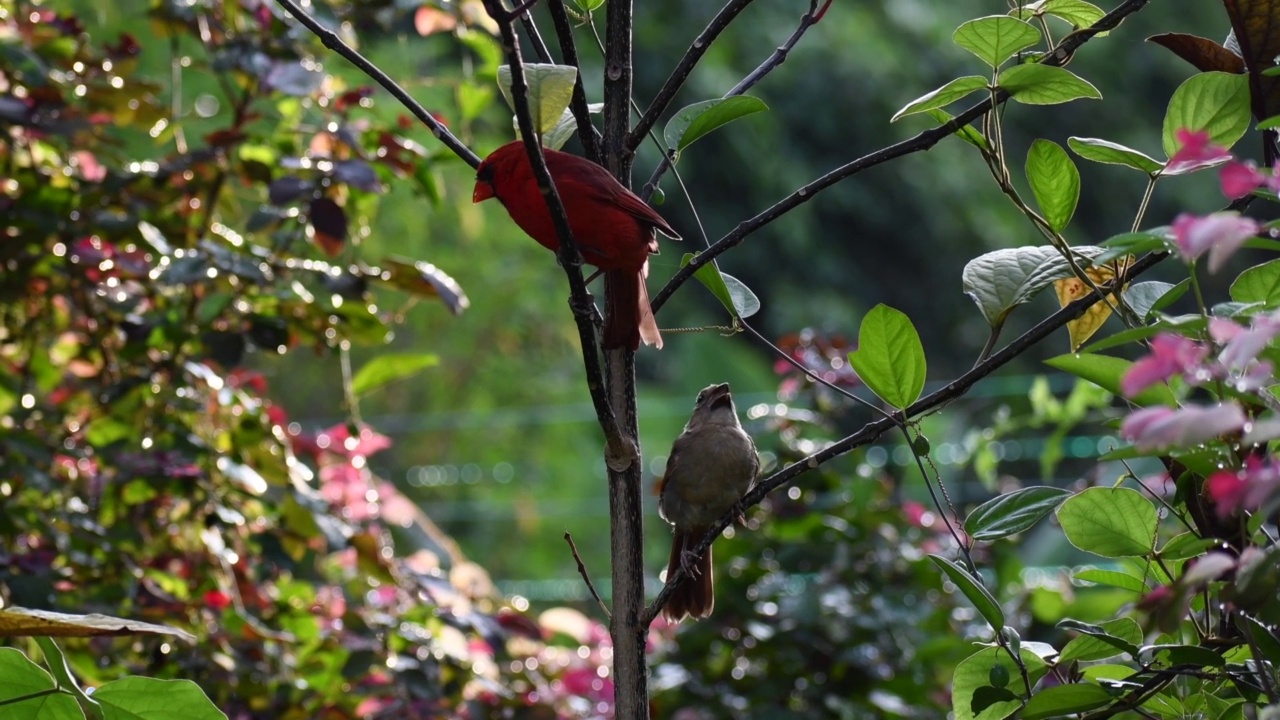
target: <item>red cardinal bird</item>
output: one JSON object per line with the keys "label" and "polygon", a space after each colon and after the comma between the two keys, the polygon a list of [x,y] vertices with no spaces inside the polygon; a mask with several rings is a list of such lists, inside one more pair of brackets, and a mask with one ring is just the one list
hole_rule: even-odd
{"label": "red cardinal bird", "polygon": [[[603,347],[637,349],[641,340],[660,349],[663,343],[648,298],[645,280],[648,270],[648,255],[659,252],[655,230],[675,240],[680,237],[664,219],[599,165],[577,156],[545,148],[546,163],[562,201],[575,242],[585,261],[605,271],[607,304],[603,334]],[[538,188],[523,142],[518,140],[496,149],[478,166],[473,203],[496,196],[519,227],[544,247],[556,251],[559,247],[558,236],[544,198]]]}

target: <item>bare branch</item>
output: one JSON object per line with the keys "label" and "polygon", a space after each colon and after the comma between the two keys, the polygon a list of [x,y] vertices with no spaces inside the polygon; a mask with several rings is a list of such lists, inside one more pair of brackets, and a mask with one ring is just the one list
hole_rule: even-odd
{"label": "bare branch", "polygon": [[610,612],[607,606],[596,589],[592,581],[570,533],[566,531],[563,537],[569,545],[580,575],[583,579],[590,593],[599,605],[606,618],[611,616]]}
{"label": "bare branch", "polygon": [[527,12],[519,15],[519,18],[538,58],[540,62],[549,64],[553,62],[548,49],[533,19],[532,14]]}
{"label": "bare branch", "polygon": [[[802,18],[796,29],[784,44],[778,47],[766,60],[722,97],[726,98],[742,95],[785,61],[790,52],[809,28],[821,20],[831,5],[832,0],[825,0],[819,7],[818,0],[811,0],[809,10]],[[673,155],[669,152],[663,158],[651,175],[639,194],[647,201],[656,189],[663,175],[673,166]]]}
{"label": "bare branch", "polygon": [[730,0],[694,40],[674,69],[630,134],[626,142],[626,147],[629,152],[634,152],[640,145],[651,128],[670,105],[698,62],[716,39],[753,0]]}
{"label": "bare branch", "polygon": [[[533,122],[527,97],[528,87],[524,74],[519,45],[510,21],[499,21],[501,41],[511,69],[513,98],[518,123],[539,189],[547,203],[559,241],[557,257],[567,275],[571,291],[570,305],[578,328],[588,386],[600,425],[605,435],[610,453],[621,458],[638,456],[634,442],[624,437],[606,395],[602,369],[596,349],[595,325],[593,321],[594,303],[587,289],[581,272],[582,258],[574,241],[564,206],[547,167]],[[503,17],[500,0],[485,0],[485,8],[495,19]]]}
{"label": "bare branch", "polygon": [[[727,250],[739,244],[749,235],[810,200],[819,192],[859,172],[905,155],[929,149],[943,139],[992,109],[994,100],[988,98],[959,114],[943,125],[922,132],[913,137],[864,156],[837,168],[796,190],[790,195],[754,217],[742,222],[732,231],[717,241],[674,274],[664,287],[653,298],[652,306],[655,314],[676,289],[690,278],[698,270]],[[1116,28],[1124,18],[1146,6],[1150,0],[1126,0],[1092,26],[1068,35],[1041,63],[1058,67],[1069,59],[1077,48],[1098,33]],[[996,91],[995,102],[1002,103],[1009,97],[1002,91]]]}
{"label": "bare branch", "polygon": [[435,137],[473,168],[480,164],[480,158],[383,71],[341,40],[337,35],[323,26],[303,10],[295,0],[278,0],[281,6],[320,39],[325,46],[341,55],[389,92],[416,117],[430,128]]}
{"label": "bare branch", "polygon": [[602,162],[598,131],[592,123],[582,79],[580,64],[573,36],[573,28],[564,5],[564,0],[548,0],[548,7],[559,42],[563,62],[579,69],[572,95],[571,108],[578,125],[578,133],[587,158],[598,164]]}
{"label": "bare branch", "polygon": [[[901,416],[905,419],[916,418],[937,409],[965,393],[975,384],[1001,367],[1056,330],[1081,316],[1104,296],[1117,287],[1121,287],[1165,258],[1168,253],[1150,253],[1134,264],[1127,273],[1100,287],[1101,293],[1094,292],[1069,304],[1033,327],[986,360],[949,384],[912,404]],[[722,517],[693,551],[699,555],[705,552],[741,510],[759,504],[769,493],[792,483],[798,476],[854,449],[871,443],[898,424],[899,418],[888,416],[868,423],[856,432],[778,471],[760,482],[743,498],[740,507]],[[686,574],[682,568],[677,568],[653,602],[644,610],[646,623],[652,621],[665,604],[678,583],[683,581]]]}

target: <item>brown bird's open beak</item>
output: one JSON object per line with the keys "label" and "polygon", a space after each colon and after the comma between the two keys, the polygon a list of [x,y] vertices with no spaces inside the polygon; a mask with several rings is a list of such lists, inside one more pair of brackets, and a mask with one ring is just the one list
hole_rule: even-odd
{"label": "brown bird's open beak", "polygon": [[477,180],[473,192],[473,203],[479,203],[495,196],[494,190],[491,184],[482,180]]}

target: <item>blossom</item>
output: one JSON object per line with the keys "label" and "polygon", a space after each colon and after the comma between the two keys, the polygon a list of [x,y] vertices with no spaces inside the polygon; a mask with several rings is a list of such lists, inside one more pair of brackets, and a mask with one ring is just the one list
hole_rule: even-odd
{"label": "blossom", "polygon": [[1213,473],[1206,481],[1205,492],[1215,505],[1216,512],[1220,518],[1225,519],[1243,510],[1248,511],[1257,510],[1271,496],[1280,490],[1280,469],[1274,460],[1264,461],[1251,455],[1246,461],[1245,467],[1238,470],[1224,470]]}
{"label": "blossom", "polygon": [[1195,445],[1243,428],[1247,420],[1242,409],[1234,404],[1221,404],[1213,407],[1193,406],[1177,409],[1157,407],[1138,410],[1126,417],[1121,426],[1121,435],[1133,442],[1139,450],[1149,450],[1176,445],[1181,446]]}
{"label": "blossom", "polygon": [[1125,396],[1132,397],[1151,385],[1165,381],[1176,375],[1190,373],[1207,355],[1208,349],[1201,344],[1179,335],[1162,332],[1153,339],[1150,354],[1134,363],[1125,374],[1121,381],[1121,390]]}
{"label": "blossom", "polygon": [[1175,137],[1180,147],[1169,160],[1165,167],[1164,174],[1180,174],[1190,172],[1222,162],[1232,157],[1226,148],[1211,143],[1208,131],[1191,131],[1185,128],[1175,131]]}
{"label": "blossom", "polygon": [[1211,337],[1217,342],[1224,345],[1218,360],[1228,368],[1238,369],[1246,367],[1280,333],[1280,310],[1273,314],[1254,316],[1248,329],[1244,328],[1233,321],[1222,318],[1214,318],[1209,325]]}
{"label": "blossom", "polygon": [[1178,215],[1173,224],[1176,245],[1185,259],[1192,262],[1208,250],[1210,272],[1217,272],[1229,257],[1248,239],[1258,234],[1261,228],[1258,222],[1234,212],[1219,212],[1204,216],[1197,216],[1185,213]]}
{"label": "blossom", "polygon": [[1269,182],[1272,178],[1260,172],[1253,163],[1233,160],[1225,164],[1219,171],[1219,178],[1224,196],[1229,199],[1236,199],[1250,194],[1254,189]]}

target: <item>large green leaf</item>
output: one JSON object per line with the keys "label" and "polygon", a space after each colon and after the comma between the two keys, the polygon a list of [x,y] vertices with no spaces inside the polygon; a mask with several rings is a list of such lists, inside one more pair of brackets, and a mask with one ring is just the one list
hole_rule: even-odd
{"label": "large green leaf", "polygon": [[993,68],[998,67],[1015,54],[1039,43],[1041,39],[1041,32],[1028,22],[1002,15],[979,18],[963,23],[954,32],[952,38],[957,45],[969,51]]}
{"label": "large green leaf", "polygon": [[1207,132],[1212,143],[1229,149],[1243,136],[1251,120],[1248,75],[1219,72],[1208,72],[1194,75],[1177,88],[1169,103],[1164,120],[1162,136],[1163,148],[1167,156],[1172,157],[1180,147],[1175,134],[1180,129]]}
{"label": "large green leaf", "polygon": [[1074,630],[1082,633],[1070,641],[1064,647],[1058,659],[1058,663],[1064,666],[1074,661],[1089,662],[1124,655],[1131,659],[1136,658],[1143,639],[1143,631],[1133,618],[1124,617],[1105,621],[1096,626],[1072,621],[1064,621],[1057,626],[1063,630]]}
{"label": "large green leaf", "polygon": [[940,87],[910,102],[900,110],[891,118],[891,122],[895,122],[902,117],[943,107],[972,93],[987,87],[987,79],[980,76],[965,76],[951,81]]}
{"label": "large green leaf", "polygon": [[1061,232],[1068,224],[1074,212],[1080,195],[1081,185],[1079,172],[1065,150],[1055,143],[1042,139],[1037,139],[1033,143],[1028,154],[1025,171],[1031,188],[1045,220],[1055,232]]}
{"label": "large green leaf", "polygon": [[[560,121],[571,100],[578,70],[571,65],[535,64],[523,64],[524,75],[528,90],[527,98],[535,130],[541,137],[552,130]],[[501,65],[497,72],[499,88],[510,107],[515,108],[511,87],[512,77],[509,65]]]}
{"label": "large green leaf", "polygon": [[[1064,257],[1052,246],[1029,246],[997,250],[980,256],[967,263],[962,273],[963,291],[972,298],[991,327],[1001,326],[1007,314],[1016,306],[1026,302],[1055,281],[1072,275],[1072,270]],[[1103,251],[1095,246],[1079,246],[1071,249],[1080,258],[1093,258]]]}
{"label": "large green leaf", "polygon": [[196,683],[189,680],[166,680],[137,676],[123,678],[106,683],[97,689],[92,697],[103,706],[105,716],[112,720],[170,720],[174,718],[185,720],[226,720],[227,716],[217,709]]}
{"label": "large green leaf", "polygon": [[981,582],[960,565],[939,555],[930,553],[929,557],[948,577],[974,605],[982,617],[997,631],[1005,626],[1005,616],[1001,607],[992,594],[983,586]]}
{"label": "large green leaf", "polygon": [[1033,63],[1013,66],[1000,73],[998,81],[999,87],[1008,92],[1012,99],[1024,104],[1037,105],[1059,104],[1078,99],[1101,99],[1101,93],[1090,83],[1064,68]]}
{"label": "large green leaf", "polygon": [[352,391],[357,395],[362,395],[395,381],[409,377],[427,368],[435,366],[439,363],[438,355],[431,353],[384,353],[375,357],[361,367],[352,381]]}
{"label": "large green leaf", "polygon": [[736,119],[768,109],[766,104],[758,98],[749,96],[735,96],[699,102],[682,108],[667,124],[664,130],[664,138],[668,147],[680,152],[697,140],[718,128]]}
{"label": "large green leaf", "polygon": [[[1076,353],[1057,356],[1044,361],[1049,365],[1093,383],[1120,397],[1120,381],[1131,365],[1130,361],[1119,358],[1088,353]],[[1171,390],[1165,385],[1161,384],[1146,389],[1131,399],[1138,406],[1174,405],[1176,401]]]}
{"label": "large green leaf", "polygon": [[1151,175],[1164,167],[1162,163],[1139,151],[1117,143],[1095,138],[1069,137],[1068,146],[1082,158],[1101,163],[1119,165],[1132,168]]}
{"label": "large green leaf", "polygon": [[1129,557],[1146,555],[1153,551],[1158,519],[1153,502],[1133,489],[1096,487],[1084,490],[1066,501],[1058,508],[1056,516],[1069,542],[1079,549],[1104,557]]}
{"label": "large green leaf", "polygon": [[1112,694],[1100,686],[1088,683],[1072,683],[1044,688],[1033,695],[1021,712],[1019,717],[1023,720],[1041,720],[1075,714],[1102,707],[1111,703],[1113,699]]}
{"label": "large green leaf", "polygon": [[999,496],[983,504],[970,513],[964,523],[965,531],[976,541],[990,541],[1022,532],[1032,527],[1042,518],[1058,507],[1071,494],[1067,490],[1045,486],[1025,488]]}
{"label": "large green leaf", "polygon": [[1280,303],[1280,259],[1275,259],[1248,269],[1241,273],[1230,287],[1230,295],[1233,301],[1244,303],[1262,303],[1269,306]]}
{"label": "large green leaf", "polygon": [[858,349],[848,355],[851,365],[862,381],[880,398],[896,408],[906,408],[921,395],[926,377],[926,363],[924,351],[918,334],[908,317],[899,311],[881,304],[876,306],[864,317],[860,328]]}
{"label": "large green leaf", "polygon": [[[1023,705],[1024,699],[1013,691],[1022,689],[1022,682],[999,686],[992,684],[992,677],[1011,678],[1020,677],[1022,670],[1016,665],[1008,652],[998,647],[985,647],[957,664],[952,679],[952,712],[956,720],[1002,720],[1014,714]],[[1034,684],[1046,673],[1045,663],[1034,653],[1026,649],[1019,651],[1019,657],[1026,668],[1029,680]]]}

